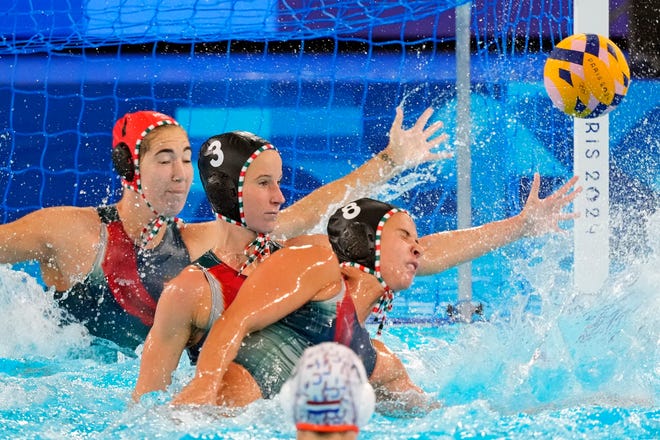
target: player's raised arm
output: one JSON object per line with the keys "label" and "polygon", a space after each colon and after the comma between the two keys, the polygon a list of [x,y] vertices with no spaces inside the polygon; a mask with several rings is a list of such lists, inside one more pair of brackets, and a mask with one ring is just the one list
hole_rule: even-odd
{"label": "player's raised arm", "polygon": [[389,142],[387,147],[357,169],[343,177],[321,187],[287,208],[280,212],[276,229],[274,235],[290,237],[304,233],[318,224],[320,218],[331,206],[372,193],[375,187],[384,183],[393,177],[406,170],[429,161],[446,159],[453,155],[447,150],[437,151],[437,147],[447,141],[447,135],[439,132],[443,126],[442,121],[429,122],[434,110],[428,107],[412,127],[407,129],[403,127],[403,109],[399,106],[396,110],[396,116],[389,133]]}

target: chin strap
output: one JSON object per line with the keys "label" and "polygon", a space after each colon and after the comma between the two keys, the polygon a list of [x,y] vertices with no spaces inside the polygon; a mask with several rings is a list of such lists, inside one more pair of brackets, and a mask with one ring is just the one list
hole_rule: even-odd
{"label": "chin strap", "polygon": [[255,239],[243,249],[247,259],[243,264],[237,273],[241,274],[243,270],[255,261],[262,261],[272,254],[272,252],[282,247],[278,243],[272,240],[268,234],[259,233]]}
{"label": "chin strap", "polygon": [[380,274],[380,273],[363,265],[352,262],[344,262],[339,265],[342,267],[354,267],[359,269],[366,273],[375,276],[383,288],[385,290],[380,297],[377,305],[372,308],[372,311],[375,315],[375,322],[379,322],[377,333],[377,335],[381,335],[386,319],[386,314],[392,310],[394,294],[394,292],[387,284]]}
{"label": "chin strap", "polygon": [[[255,239],[246,246],[243,252],[247,259],[245,263],[239,268],[238,273],[240,274],[251,264],[256,261],[261,262],[274,252],[283,247],[279,243],[271,239],[268,234],[258,233]],[[249,230],[247,226],[240,222],[223,215],[217,214],[217,218],[221,219],[231,224],[245,228]]]}
{"label": "chin strap", "polygon": [[180,228],[184,221],[177,217],[169,217],[157,214],[159,215],[150,221],[143,229],[141,233],[141,246],[144,247],[155,237],[162,228],[167,226],[171,224],[175,224]]}
{"label": "chin strap", "polygon": [[129,182],[123,181],[123,187],[127,190],[131,190],[138,193],[155,216],[151,221],[144,226],[140,235],[140,247],[145,248],[150,243],[163,227],[165,227],[171,224],[175,224],[179,227],[183,226],[184,221],[178,217],[169,217],[158,213],[144,195],[138,180],[137,186]]}

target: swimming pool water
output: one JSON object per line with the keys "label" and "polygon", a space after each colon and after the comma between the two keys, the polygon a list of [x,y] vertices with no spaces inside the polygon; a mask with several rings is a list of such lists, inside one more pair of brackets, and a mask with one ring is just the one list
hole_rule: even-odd
{"label": "swimming pool water", "polygon": [[[658,438],[660,430],[660,359],[658,350],[660,329],[659,217],[651,220],[651,253],[617,270],[601,292],[591,295],[576,294],[572,288],[570,265],[566,266],[570,236],[549,240],[510,263],[516,268],[515,278],[525,277],[530,288],[524,293],[513,290],[499,303],[490,297],[485,321],[468,324],[409,324],[388,326],[382,337],[385,343],[402,358],[413,380],[444,403],[443,407],[419,418],[390,418],[375,414],[360,436],[365,439],[507,438],[598,439]],[[49,439],[235,438],[252,440],[295,437],[276,400],[257,402],[230,419],[219,415],[216,409],[169,408],[168,399],[190,378],[194,371],[183,359],[169,391],[147,395],[140,404],[130,404],[130,395],[138,373],[139,356],[121,351],[105,341],[90,338],[79,325],[58,326],[60,312],[32,277],[4,266],[0,268],[0,382],[0,432],[4,438]],[[419,284],[416,289],[428,289],[432,282]],[[418,299],[424,295],[418,291],[411,293]]]}

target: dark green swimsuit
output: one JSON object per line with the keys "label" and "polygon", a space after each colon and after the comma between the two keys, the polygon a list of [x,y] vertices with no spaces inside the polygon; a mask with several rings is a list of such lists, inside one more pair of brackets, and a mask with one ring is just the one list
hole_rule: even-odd
{"label": "dark green swimsuit", "polygon": [[377,354],[367,330],[358,320],[351,296],[344,287],[338,295],[330,300],[309,302],[294,312],[277,322],[244,338],[235,361],[249,371],[261,389],[264,398],[271,398],[279,392],[283,384],[290,376],[297,361],[307,347],[328,341],[338,342],[351,348],[363,360],[367,376],[371,375],[375,367]]}
{"label": "dark green swimsuit", "polygon": [[102,222],[101,245],[92,269],[85,279],[71,287],[68,291],[55,293],[55,298],[75,319],[84,324],[91,334],[114,342],[120,346],[134,349],[144,341],[153,323],[156,304],[162,292],[165,283],[176,276],[185,267],[190,263],[190,257],[177,225],[169,224],[162,240],[154,249],[141,249],[134,244],[124,230],[115,205],[96,208]]}

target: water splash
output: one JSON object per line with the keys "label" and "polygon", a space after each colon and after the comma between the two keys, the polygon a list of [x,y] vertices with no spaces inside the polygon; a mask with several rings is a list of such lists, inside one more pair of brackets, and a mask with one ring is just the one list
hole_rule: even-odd
{"label": "water splash", "polygon": [[[503,414],[568,408],[573,406],[640,407],[652,408],[658,404],[660,385],[660,366],[658,354],[660,323],[660,299],[659,246],[660,228],[651,227],[651,252],[624,269],[614,274],[597,294],[587,295],[575,291],[572,282],[572,267],[564,265],[571,248],[566,246],[568,238],[552,239],[512,264],[530,283],[530,292],[515,295],[506,313],[494,313],[488,321],[442,329],[437,339],[427,338],[417,342],[418,347],[411,350],[399,334],[392,335],[387,343],[404,356],[413,376],[424,388],[438,392],[448,405],[464,405],[482,399]],[[539,302],[531,312],[529,304],[531,296]],[[660,218],[657,214],[651,221],[657,225]]]}
{"label": "water splash", "polygon": [[[360,435],[363,439],[487,437],[522,439],[538,434],[545,438],[651,438],[658,429],[658,398],[660,394],[660,363],[658,358],[660,262],[660,214],[650,218],[648,242],[651,252],[616,271],[598,294],[583,295],[573,290],[570,257],[570,236],[534,241],[512,265],[518,269],[513,278],[526,277],[528,284],[524,291],[512,294],[490,314],[485,322],[444,326],[422,325],[390,326],[382,339],[403,360],[414,382],[443,401],[444,407],[418,419],[393,419],[376,414]],[[276,401],[259,401],[230,419],[211,411],[169,408],[169,399],[195,372],[183,359],[170,389],[132,405],[130,397],[139,370],[139,358],[90,355],[90,348],[99,344],[77,324],[61,326],[62,313],[41,286],[28,275],[0,266],[0,329],[5,336],[0,343],[0,426],[7,436],[37,438],[227,438],[264,439],[293,438],[294,432]],[[107,346],[104,353],[114,353]]]}
{"label": "water splash", "polygon": [[86,329],[80,324],[59,325],[65,317],[64,313],[56,304],[51,293],[46,291],[34,278],[22,271],[15,271],[6,265],[0,265],[0,332],[3,336],[0,346],[0,357],[16,359],[39,356],[49,358],[65,355],[90,344]]}

